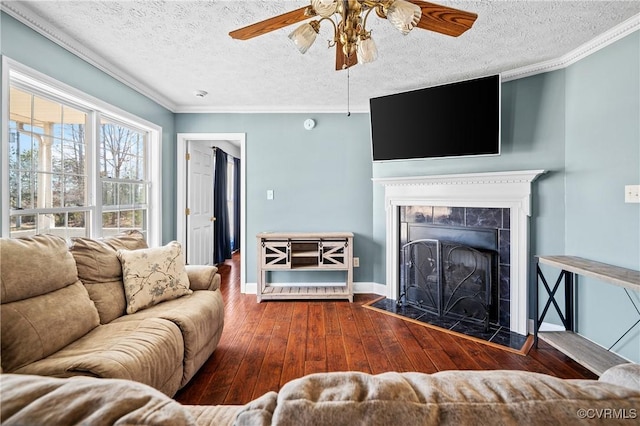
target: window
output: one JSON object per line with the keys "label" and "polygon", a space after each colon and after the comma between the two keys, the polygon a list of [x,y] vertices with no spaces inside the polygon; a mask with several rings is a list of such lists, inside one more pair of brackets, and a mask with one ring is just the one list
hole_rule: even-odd
{"label": "window", "polygon": [[65,237],[87,236],[88,202],[87,198],[86,147],[85,129],[88,115],[83,111],[12,86],[10,90],[9,153],[10,237],[21,236],[43,233],[55,233]]}
{"label": "window", "polygon": [[[43,76],[35,76],[12,69],[21,67],[11,61],[8,76],[9,95],[2,99],[9,116],[2,119],[8,124],[8,140],[3,139],[3,181],[8,181],[3,186],[2,209],[2,236],[18,237],[46,233],[58,235],[68,239],[79,236],[100,237],[116,234],[124,230],[135,229],[144,232],[150,244],[160,242],[160,208],[153,205],[160,201],[159,185],[151,192],[153,180],[159,181],[159,163],[160,128],[85,95]],[[3,68],[10,59],[3,58]]]}
{"label": "window", "polygon": [[146,227],[148,206],[147,201],[147,188],[149,184],[147,177],[147,137],[146,133],[109,120],[101,120],[100,127],[99,162],[102,193],[102,225],[103,235],[112,235],[127,229],[136,229],[144,231]]}

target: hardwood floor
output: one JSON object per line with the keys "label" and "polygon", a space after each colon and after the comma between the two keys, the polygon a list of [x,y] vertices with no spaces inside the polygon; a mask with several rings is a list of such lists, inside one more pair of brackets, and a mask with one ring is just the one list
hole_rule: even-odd
{"label": "hardwood floor", "polygon": [[353,370],[375,374],[387,371],[415,371],[429,373],[453,369],[510,369],[540,372],[563,378],[597,378],[594,374],[542,341],[525,356],[512,353],[448,334],[365,308],[361,304],[380,296],[357,294],[352,304],[346,301],[268,301],[257,304],[255,295],[240,294],[239,254],[220,267],[222,292],[225,303],[225,326],[218,348],[187,386],[177,393],[175,399],[184,404],[244,404],[268,391],[277,391],[286,382],[310,373]]}

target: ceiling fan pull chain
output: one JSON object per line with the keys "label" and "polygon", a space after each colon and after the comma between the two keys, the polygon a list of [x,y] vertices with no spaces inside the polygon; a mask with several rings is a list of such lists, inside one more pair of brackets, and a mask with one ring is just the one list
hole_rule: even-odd
{"label": "ceiling fan pull chain", "polygon": [[349,117],[351,113],[350,112],[350,70],[351,69],[347,68],[347,116]]}

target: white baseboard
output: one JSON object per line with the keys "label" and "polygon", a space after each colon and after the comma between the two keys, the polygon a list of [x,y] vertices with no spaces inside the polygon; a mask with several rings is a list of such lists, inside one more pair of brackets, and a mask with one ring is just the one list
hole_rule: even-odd
{"label": "white baseboard", "polygon": [[543,332],[566,331],[565,327],[563,326],[545,322],[544,322],[540,325],[539,332]]}
{"label": "white baseboard", "polygon": [[387,288],[385,285],[373,282],[355,282],[354,285],[354,294],[374,294],[383,296],[387,296]]}
{"label": "white baseboard", "polygon": [[[565,327],[563,326],[545,322],[542,322],[538,331],[543,332],[566,331]],[[534,333],[534,323],[533,319],[529,319],[528,327],[529,331],[529,335]]]}

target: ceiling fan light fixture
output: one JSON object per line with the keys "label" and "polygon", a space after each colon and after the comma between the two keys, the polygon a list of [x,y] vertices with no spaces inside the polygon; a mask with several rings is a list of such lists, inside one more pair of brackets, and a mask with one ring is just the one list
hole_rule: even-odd
{"label": "ceiling fan light fixture", "polygon": [[298,23],[299,27],[289,34],[289,38],[303,55],[315,41],[319,32],[320,24],[324,21],[330,22],[333,28],[332,37],[328,39],[328,47],[336,49],[335,70],[344,70],[360,63],[372,62],[378,58],[377,48],[371,37],[371,31],[367,29],[367,19],[374,11],[378,18],[387,20],[398,30],[405,35],[416,27],[456,38],[472,27],[478,15],[472,12],[468,12],[450,7],[434,4],[421,0],[308,0],[307,5],[253,24],[228,32],[232,38],[238,40],[246,40]]}
{"label": "ceiling fan light fixture", "polygon": [[329,17],[335,13],[338,5],[338,2],[335,0],[311,0],[311,5],[314,11],[319,15],[324,18]]}
{"label": "ceiling fan light fixture", "polygon": [[319,31],[319,23],[316,21],[310,21],[312,22],[305,23],[301,25],[292,32],[289,36],[289,38],[303,55],[306,52],[314,42]]}
{"label": "ceiling fan light fixture", "polygon": [[369,63],[374,61],[378,58],[378,53],[377,48],[370,34],[365,37],[360,38],[357,44],[357,54],[358,62],[363,63]]}
{"label": "ceiling fan light fixture", "polygon": [[405,0],[394,0],[388,7],[386,11],[386,15],[390,23],[403,34],[406,35],[417,25],[421,18],[422,14],[421,8],[415,4]]}

